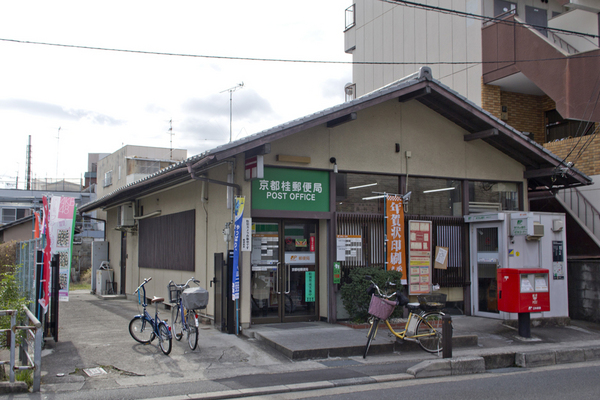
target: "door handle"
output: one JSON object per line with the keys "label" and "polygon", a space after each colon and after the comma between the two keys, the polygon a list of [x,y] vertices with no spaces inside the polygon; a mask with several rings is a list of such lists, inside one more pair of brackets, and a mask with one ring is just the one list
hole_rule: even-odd
{"label": "door handle", "polygon": [[276,276],[274,277],[275,281],[275,291],[277,294],[281,294],[281,292],[279,286],[279,274],[280,262],[278,262],[275,270],[276,272]]}
{"label": "door handle", "polygon": [[287,291],[285,291],[285,294],[289,294],[291,290],[291,281],[290,274],[291,276],[290,269],[290,264],[286,264],[287,270]]}

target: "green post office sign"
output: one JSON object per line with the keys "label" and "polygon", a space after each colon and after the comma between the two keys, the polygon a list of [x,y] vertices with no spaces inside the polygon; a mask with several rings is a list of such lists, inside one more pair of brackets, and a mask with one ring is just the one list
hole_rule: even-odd
{"label": "green post office sign", "polygon": [[257,179],[252,182],[252,209],[299,211],[329,212],[329,173],[325,171],[304,170],[264,167],[264,179]]}

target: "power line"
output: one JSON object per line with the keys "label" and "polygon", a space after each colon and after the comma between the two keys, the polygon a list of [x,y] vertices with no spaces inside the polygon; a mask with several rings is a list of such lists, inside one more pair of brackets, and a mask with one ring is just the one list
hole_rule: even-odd
{"label": "power line", "polygon": [[[566,57],[558,57],[516,60],[478,61],[440,61],[434,62],[430,61],[426,62],[420,61],[350,61],[316,60],[285,59],[271,58],[244,57],[228,56],[206,55],[183,53],[179,53],[148,51],[127,49],[109,48],[80,45],[65,44],[33,41],[27,41],[14,39],[0,38],[0,41],[21,44],[28,44],[67,48],[126,53],[147,55],[166,56],[190,58],[199,58],[241,61],[275,62],[290,63],[319,64],[336,64],[359,65],[472,65],[492,63],[537,62],[562,60]],[[600,58],[600,55],[582,55],[578,54],[569,56],[569,59],[573,59]]]}
{"label": "power line", "polygon": [[522,23],[515,21],[509,21],[505,19],[464,12],[456,10],[439,7],[403,0],[380,0],[380,1],[391,4],[402,5],[413,8],[417,8],[435,12],[460,16],[467,18],[475,19],[485,21],[487,22],[492,21],[505,24],[514,25],[522,25],[534,28],[571,35],[594,38],[599,38],[600,36],[596,35],[555,28],[527,23]]}

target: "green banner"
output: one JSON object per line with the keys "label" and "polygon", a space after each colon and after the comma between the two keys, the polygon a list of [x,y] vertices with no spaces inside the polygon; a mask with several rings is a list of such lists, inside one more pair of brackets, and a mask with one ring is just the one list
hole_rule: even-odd
{"label": "green banner", "polygon": [[305,302],[315,302],[315,271],[306,271],[305,274]]}
{"label": "green banner", "polygon": [[340,262],[334,262],[333,265],[333,283],[336,284],[340,284],[341,282],[341,269]]}
{"label": "green banner", "polygon": [[329,172],[321,171],[264,167],[264,179],[257,179],[252,182],[252,209],[275,210],[329,212]]}

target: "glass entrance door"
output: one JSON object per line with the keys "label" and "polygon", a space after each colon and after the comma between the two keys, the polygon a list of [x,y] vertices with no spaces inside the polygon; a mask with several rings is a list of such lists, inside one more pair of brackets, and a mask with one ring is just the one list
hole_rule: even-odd
{"label": "glass entrance door", "polygon": [[317,287],[318,266],[317,259],[317,223],[312,221],[270,221],[268,222],[254,222],[253,227],[253,236],[251,260],[252,269],[251,280],[252,323],[263,323],[316,320],[317,316]]}
{"label": "glass entrance door", "polygon": [[492,225],[476,225],[476,227],[472,227],[472,234],[474,238],[474,243],[472,243],[473,255],[473,276],[474,280],[472,301],[473,305],[474,315],[485,316],[499,318],[499,313],[497,301],[497,276],[496,272],[500,265],[500,261],[502,245],[499,233],[500,229],[499,223]]}

